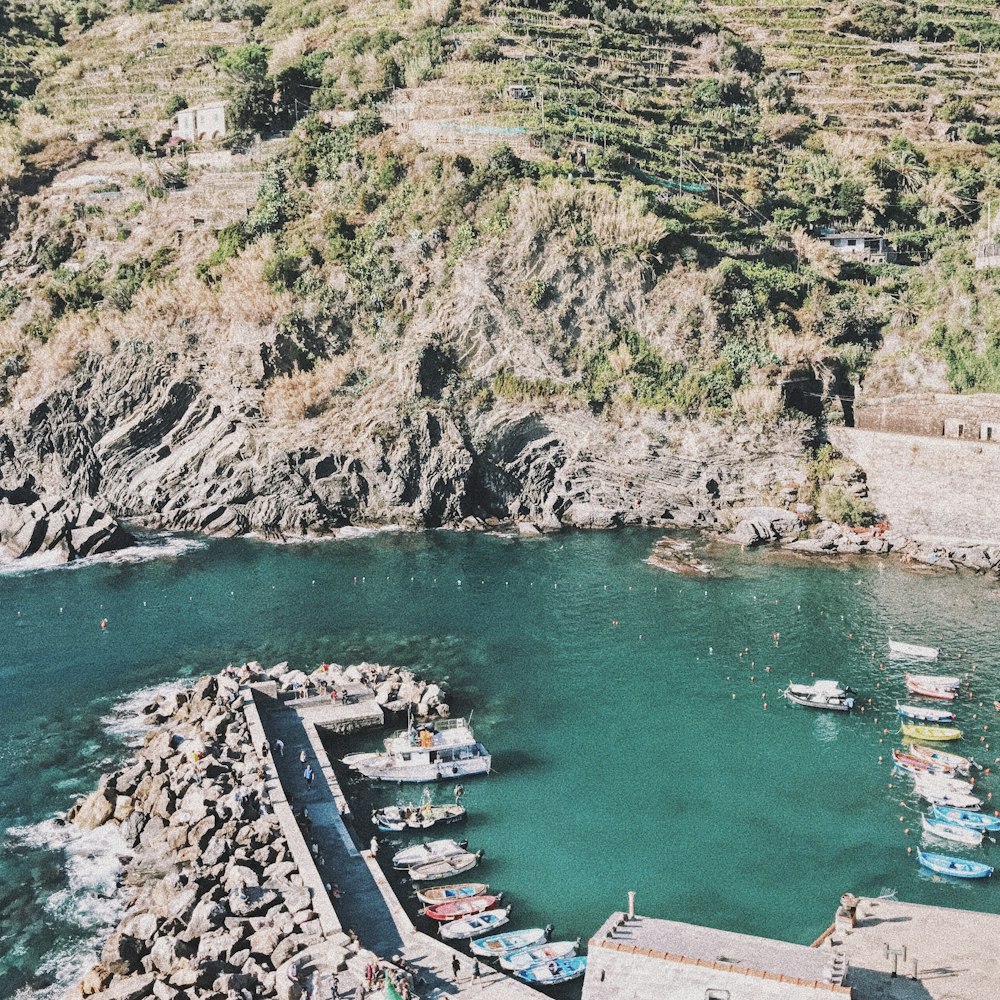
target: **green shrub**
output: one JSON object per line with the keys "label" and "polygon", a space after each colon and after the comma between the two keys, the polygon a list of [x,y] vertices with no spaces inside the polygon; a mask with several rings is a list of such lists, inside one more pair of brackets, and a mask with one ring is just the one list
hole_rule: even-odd
{"label": "green shrub", "polygon": [[868,499],[859,497],[839,486],[827,484],[820,489],[817,505],[818,514],[826,520],[857,527],[868,526],[875,524],[877,517],[874,507]]}
{"label": "green shrub", "polygon": [[263,278],[274,293],[290,289],[303,271],[304,262],[301,257],[293,253],[279,250],[270,258],[266,262],[263,269]]}
{"label": "green shrub", "polygon": [[164,108],[164,117],[168,118],[172,118],[180,111],[185,109],[189,106],[186,98],[182,95],[178,94],[174,94],[169,97],[166,102]]}

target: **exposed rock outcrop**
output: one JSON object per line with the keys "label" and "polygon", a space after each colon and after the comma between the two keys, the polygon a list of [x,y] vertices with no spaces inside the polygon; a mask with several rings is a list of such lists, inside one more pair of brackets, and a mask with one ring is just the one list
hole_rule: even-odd
{"label": "exposed rock outcrop", "polygon": [[[388,423],[357,430],[333,426],[321,444],[287,441],[259,412],[260,390],[232,385],[225,390],[166,354],[144,346],[124,362],[94,356],[77,372],[75,383],[47,396],[0,436],[0,448],[12,470],[53,496],[81,498],[61,536],[39,527],[39,535],[78,554],[103,550],[123,541],[97,514],[90,501],[117,517],[145,527],[230,535],[250,531],[276,535],[320,534],[347,524],[401,523],[416,526],[459,525],[469,517],[533,522],[549,529],[563,525],[596,529],[635,524],[712,527],[730,505],[760,504],[776,482],[801,479],[806,424],[792,420],[762,436],[759,428],[740,429],[651,413],[631,418],[627,427],[609,422],[585,410],[539,413],[527,404],[498,403],[487,409],[461,409],[435,399],[422,400],[418,413],[401,405]],[[19,522],[3,536],[30,541],[31,532]]]}

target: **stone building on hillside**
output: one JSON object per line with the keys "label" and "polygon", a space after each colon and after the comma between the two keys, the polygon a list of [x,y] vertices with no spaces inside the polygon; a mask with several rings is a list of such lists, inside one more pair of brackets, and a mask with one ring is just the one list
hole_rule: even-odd
{"label": "stone building on hillside", "polygon": [[828,231],[819,233],[818,239],[826,244],[837,253],[845,258],[858,260],[868,263],[895,263],[900,255],[887,238],[882,234],[865,231],[838,232]]}
{"label": "stone building on hillside", "polygon": [[183,109],[177,113],[172,136],[185,141],[211,141],[223,138],[226,134],[226,101],[209,104]]}
{"label": "stone building on hillside", "polygon": [[966,395],[939,393],[924,393],[870,398],[859,394],[854,404],[854,425],[857,429],[987,442],[1000,442],[1000,394],[983,394]]}

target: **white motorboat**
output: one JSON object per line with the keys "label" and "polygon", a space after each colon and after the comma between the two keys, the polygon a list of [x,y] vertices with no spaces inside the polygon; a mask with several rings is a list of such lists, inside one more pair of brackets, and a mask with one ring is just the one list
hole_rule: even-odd
{"label": "white motorboat", "polygon": [[384,740],[385,752],[357,753],[344,758],[343,763],[367,777],[386,781],[409,782],[427,782],[439,780],[452,780],[489,772],[491,768],[491,756],[484,746],[476,740],[471,727],[464,718],[442,720],[411,727]]}
{"label": "white motorboat", "polygon": [[940,649],[936,647],[889,640],[888,644],[890,656],[894,658],[902,658],[936,660],[940,657]]}
{"label": "white motorboat", "polygon": [[796,704],[811,708],[845,712],[853,708],[854,702],[853,692],[848,688],[839,686],[839,682],[830,680],[817,680],[810,684],[798,684],[790,682],[788,687],[780,692],[784,697]]}
{"label": "white motorboat", "polygon": [[413,867],[456,855],[466,853],[467,841],[458,842],[452,839],[442,839],[423,844],[413,845],[397,852],[392,859],[393,867],[397,869],[409,869]]}

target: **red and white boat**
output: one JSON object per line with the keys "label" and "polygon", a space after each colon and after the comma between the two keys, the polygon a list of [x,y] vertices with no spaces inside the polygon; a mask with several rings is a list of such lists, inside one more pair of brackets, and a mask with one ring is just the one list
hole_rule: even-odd
{"label": "red and white boat", "polygon": [[427,906],[423,910],[424,915],[433,920],[444,922],[479,913],[492,909],[502,901],[502,894],[494,895],[479,896],[449,901]]}
{"label": "red and white boat", "polygon": [[[909,692],[925,697],[946,700],[954,700],[957,696],[955,688],[937,683],[931,683],[932,678],[906,674],[906,686]],[[942,678],[942,680],[951,680],[951,678]]]}

